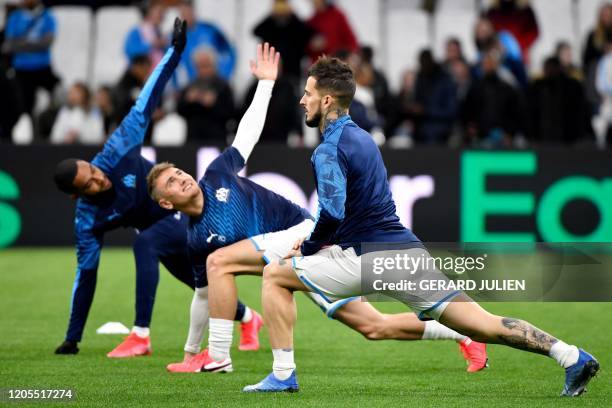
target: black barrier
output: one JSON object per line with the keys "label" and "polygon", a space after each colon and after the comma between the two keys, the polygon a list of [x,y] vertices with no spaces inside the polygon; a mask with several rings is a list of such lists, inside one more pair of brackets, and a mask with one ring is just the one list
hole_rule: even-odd
{"label": "black barrier", "polygon": [[[532,151],[459,151],[433,148],[411,150],[382,150],[401,222],[411,227],[422,240],[432,242],[533,242],[542,241],[565,242],[612,242],[612,152],[555,148]],[[74,201],[56,190],[52,180],[53,169],[57,162],[68,157],[93,158],[99,148],[40,146],[5,146],[0,147],[0,246],[40,246],[73,245],[73,223]],[[309,150],[262,145],[257,147],[248,164],[246,175],[312,211],[316,203]],[[220,148],[158,148],[154,151],[157,161],[169,160],[195,175],[201,173]],[[131,245],[133,231],[120,230],[107,235],[104,243],[112,245]]]}

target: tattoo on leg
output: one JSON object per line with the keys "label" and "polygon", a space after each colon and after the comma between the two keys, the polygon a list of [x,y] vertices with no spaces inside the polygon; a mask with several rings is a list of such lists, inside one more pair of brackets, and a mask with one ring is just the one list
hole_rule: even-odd
{"label": "tattoo on leg", "polygon": [[511,331],[511,334],[503,334],[498,336],[501,342],[511,347],[528,351],[541,354],[548,355],[551,347],[559,340],[524,321],[517,319],[504,317],[501,324],[507,329]]}
{"label": "tattoo on leg", "polygon": [[279,265],[282,266],[286,265],[286,263],[287,263],[285,259],[280,259],[279,261]]}

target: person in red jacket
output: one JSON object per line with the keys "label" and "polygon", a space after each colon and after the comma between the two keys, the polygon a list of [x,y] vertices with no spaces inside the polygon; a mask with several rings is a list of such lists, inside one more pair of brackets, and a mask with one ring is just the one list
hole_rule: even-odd
{"label": "person in red jacket", "polygon": [[534,11],[530,6],[528,0],[496,0],[485,16],[492,22],[496,31],[509,31],[517,40],[521,49],[524,63],[528,63],[529,59],[529,51],[534,42],[536,41],[539,35],[539,30],[538,25]]}
{"label": "person in red jacket", "polygon": [[311,18],[307,22],[309,26],[315,30],[318,34],[313,37],[308,46],[308,54],[314,62],[320,55],[333,55],[337,52],[343,50],[355,53],[358,49],[358,42],[346,16],[340,9],[333,4],[333,0],[313,0],[315,12]]}

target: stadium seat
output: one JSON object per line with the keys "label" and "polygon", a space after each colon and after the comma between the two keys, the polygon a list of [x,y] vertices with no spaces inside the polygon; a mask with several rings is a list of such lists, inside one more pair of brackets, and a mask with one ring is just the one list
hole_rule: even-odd
{"label": "stadium seat", "polygon": [[12,133],[12,139],[13,143],[19,145],[23,145],[32,143],[33,139],[33,126],[32,121],[29,115],[24,113],[20,117],[18,121],[13,128]]}
{"label": "stadium seat", "polygon": [[352,28],[356,35],[360,44],[372,46],[375,51],[381,46],[380,32],[382,8],[384,3],[377,0],[340,0],[337,3],[344,11],[348,18]]}
{"label": "stadium seat", "polygon": [[[248,3],[253,3],[252,1],[238,0],[196,0],[194,3],[194,11],[198,19],[214,23],[220,28],[230,41],[235,43],[236,39],[236,32],[238,25],[236,19],[239,12],[238,4],[245,4],[245,8]],[[265,3],[260,6],[265,10],[267,10],[265,2],[258,2],[256,3]]]}
{"label": "stadium seat", "polygon": [[303,20],[305,20],[311,17],[314,11],[313,5],[311,0],[290,0],[290,3],[296,16],[297,16]]}
{"label": "stadium seat", "polygon": [[93,62],[93,83],[95,87],[105,84],[113,85],[117,82],[128,65],[128,61],[124,51],[124,45],[125,39],[129,31],[141,21],[141,15],[136,7],[118,7],[112,6],[99,9],[95,17],[95,28],[96,32],[95,45],[95,50]]}
{"label": "stadium seat", "polygon": [[447,12],[461,12],[463,11],[468,12],[472,12],[477,13],[479,0],[437,0],[436,13]]}
{"label": "stadium seat", "polygon": [[423,6],[423,0],[388,0],[386,1],[388,9],[406,8],[416,10],[422,10]]}
{"label": "stadium seat", "polygon": [[389,9],[387,13],[386,29],[387,69],[386,71],[391,89],[397,91],[399,87],[401,74],[407,69],[412,69],[416,68],[419,51],[427,47],[431,47],[431,43],[429,33],[429,21],[428,14],[423,11],[408,7],[395,7]]}
{"label": "stadium seat", "polygon": [[574,24],[572,16],[572,0],[558,0],[554,1],[546,0],[533,0],[531,4],[537,17],[540,33],[539,37],[531,49],[530,54],[530,64],[529,71],[533,74],[541,71],[543,62],[546,58],[552,54],[558,41],[565,40],[575,46],[574,38]]}
{"label": "stadium seat", "polygon": [[478,17],[477,11],[468,9],[451,11],[447,9],[434,14],[434,51],[437,58],[443,58],[445,51],[445,44],[449,37],[455,37],[460,40],[466,57],[469,62],[475,62],[477,52],[474,41],[474,27]]}
{"label": "stadium seat", "polygon": [[238,52],[235,72],[233,78],[234,94],[238,103],[241,103],[242,97],[245,93],[252,79],[252,75],[249,66],[249,60],[254,59],[256,46],[259,39],[252,34],[254,26],[269,14],[272,4],[272,0],[262,0],[257,2],[247,1],[242,2],[243,7],[238,17],[241,21],[239,30],[235,33],[235,43]]}
{"label": "stadium seat", "polygon": [[156,146],[181,146],[186,142],[187,128],[185,120],[176,113],[172,113],[167,115],[153,127],[152,136],[152,143]]}
{"label": "stadium seat", "polygon": [[91,49],[91,40],[92,14],[90,9],[86,7],[72,6],[58,6],[51,8],[51,10],[56,19],[57,27],[57,34],[52,47],[52,65],[56,74],[61,77],[64,88],[68,87],[77,81],[86,82],[88,79],[89,62],[92,54]]}

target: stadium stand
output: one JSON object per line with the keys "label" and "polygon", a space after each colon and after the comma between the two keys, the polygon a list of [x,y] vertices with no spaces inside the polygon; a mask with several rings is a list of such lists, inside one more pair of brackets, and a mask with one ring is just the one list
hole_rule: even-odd
{"label": "stadium stand", "polygon": [[52,47],[52,65],[55,72],[61,77],[64,89],[77,81],[87,82],[89,75],[89,64],[92,54],[91,40],[92,18],[92,13],[90,9],[85,7],[65,6],[58,6],[51,9],[56,19],[58,29],[56,37]]}
{"label": "stadium stand", "polygon": [[91,83],[96,87],[103,84],[113,84],[117,82],[127,66],[128,62],[124,52],[124,44],[125,38],[130,29],[139,23],[141,19],[140,13],[136,7],[120,7],[115,6],[103,8],[97,11],[95,18],[95,31],[96,35],[94,43],[93,71],[92,76]]}
{"label": "stadium stand", "polygon": [[[429,33],[429,19],[427,13],[423,11],[408,7],[394,7],[387,15],[386,27],[387,49],[387,75],[390,86],[393,90],[397,90],[399,86],[400,77],[403,71],[407,69],[414,69],[416,66],[418,53],[422,48],[431,46],[431,41]],[[406,39],[399,42],[398,39]]]}

